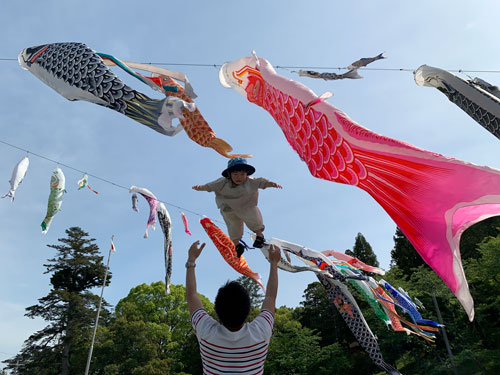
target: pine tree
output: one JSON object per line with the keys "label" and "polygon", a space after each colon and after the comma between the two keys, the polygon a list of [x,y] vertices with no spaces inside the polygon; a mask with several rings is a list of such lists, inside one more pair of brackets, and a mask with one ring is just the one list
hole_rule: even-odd
{"label": "pine tree", "polygon": [[240,276],[236,281],[246,288],[249,294],[251,302],[251,307],[254,309],[260,309],[262,303],[264,299],[264,295],[260,286],[252,279],[246,276]]}
{"label": "pine tree", "polygon": [[396,266],[403,271],[404,275],[410,276],[414,270],[425,263],[408,239],[405,236],[401,230],[397,226],[395,234],[393,238],[395,244],[393,250],[391,250],[391,261],[390,266]]}
{"label": "pine tree", "polygon": [[352,251],[346,249],[345,253],[349,255],[357,258],[361,261],[372,266],[378,267],[379,263],[376,256],[371,247],[371,246],[362,234],[359,232],[355,238],[355,243]]}
{"label": "pine tree", "polygon": [[[99,300],[98,296],[90,293],[90,289],[103,284],[106,266],[102,263],[103,257],[98,255],[98,246],[94,243],[95,239],[87,239],[88,234],[78,227],[72,227],[66,230],[67,238],[58,239],[62,244],[46,246],[58,250],[55,258],[48,259],[48,264],[44,264],[47,273],[52,274],[50,281],[52,287],[48,295],[39,299],[39,303],[26,308],[26,316],[31,318],[40,317],[49,323],[45,328],[33,334],[25,341],[21,352],[11,359],[4,361],[9,369],[17,369],[17,374],[24,375],[32,374],[43,375],[59,374],[64,375],[80,373],[84,372],[86,358],[85,354],[89,347],[91,330],[95,317],[96,306]],[[107,311],[103,310],[103,318],[107,316]],[[108,273],[107,285],[111,277]]]}

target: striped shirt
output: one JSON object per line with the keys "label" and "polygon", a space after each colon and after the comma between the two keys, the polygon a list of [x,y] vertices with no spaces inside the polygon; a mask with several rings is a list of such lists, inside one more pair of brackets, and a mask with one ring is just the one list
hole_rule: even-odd
{"label": "striped shirt", "polygon": [[239,374],[256,375],[263,374],[265,361],[272,332],[274,320],[273,313],[263,309],[258,316],[251,322],[246,324],[238,331],[232,332],[216,321],[202,309],[198,309],[191,316],[192,324],[198,339],[203,368],[203,375],[220,375]]}

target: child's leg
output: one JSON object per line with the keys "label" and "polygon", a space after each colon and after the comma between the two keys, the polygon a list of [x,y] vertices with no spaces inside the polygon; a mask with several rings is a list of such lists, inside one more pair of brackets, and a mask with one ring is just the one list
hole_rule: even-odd
{"label": "child's leg", "polygon": [[264,243],[264,239],[263,232],[265,228],[263,222],[261,213],[258,207],[254,207],[247,210],[242,218],[245,223],[249,229],[256,233],[257,237],[253,245],[255,247],[262,247]]}
{"label": "child's leg", "polygon": [[238,257],[240,257],[244,250],[244,247],[239,242],[243,235],[244,229],[243,220],[238,217],[233,211],[224,211],[220,210],[227,227],[229,237],[235,246]]}

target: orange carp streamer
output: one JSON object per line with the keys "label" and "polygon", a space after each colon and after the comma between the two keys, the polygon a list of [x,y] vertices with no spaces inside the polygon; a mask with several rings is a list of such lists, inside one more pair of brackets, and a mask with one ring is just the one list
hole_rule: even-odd
{"label": "orange carp streamer", "polygon": [[250,269],[243,255],[238,259],[235,249],[235,246],[228,236],[208,218],[204,218],[199,221],[222,256],[231,267],[239,273],[243,275],[251,278],[261,286],[265,293],[265,288],[262,283],[261,276]]}

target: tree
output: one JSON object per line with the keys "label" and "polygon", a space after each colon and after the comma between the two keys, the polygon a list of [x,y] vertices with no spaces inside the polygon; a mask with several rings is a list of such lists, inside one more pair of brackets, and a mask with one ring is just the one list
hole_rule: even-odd
{"label": "tree", "polygon": [[[191,324],[189,311],[185,298],[185,287],[181,285],[171,285],[171,294],[165,295],[165,286],[162,280],[149,285],[142,284],[132,288],[127,296],[119,301],[108,326],[100,330],[96,344],[92,370],[97,374],[119,374],[150,375],[190,373],[195,374],[202,374],[198,343]],[[208,313],[213,313],[213,304],[205,297],[200,295],[203,304]]]}
{"label": "tree", "polygon": [[500,216],[492,217],[477,223],[466,230],[463,233],[460,240],[460,249],[462,260],[480,257],[478,246],[484,239],[491,237],[497,237],[500,233]]}
{"label": "tree", "polygon": [[380,266],[376,256],[371,247],[371,246],[362,234],[359,232],[355,238],[355,243],[352,251],[348,250],[347,249],[345,253],[349,255],[357,258],[363,262],[376,267]]}
{"label": "tree", "polygon": [[[17,369],[17,374],[58,374],[65,375],[79,373],[83,373],[85,366],[86,353],[90,339],[90,333],[95,317],[95,312],[99,297],[89,292],[90,289],[102,285],[104,279],[106,266],[102,263],[103,257],[98,255],[99,247],[94,243],[95,239],[85,238],[89,235],[78,227],[72,227],[66,230],[67,238],[57,239],[63,244],[46,246],[58,250],[55,258],[48,259],[48,264],[44,264],[47,273],[52,274],[50,281],[52,287],[48,295],[38,300],[38,304],[26,308],[26,316],[31,318],[40,317],[49,322],[48,326],[33,334],[25,341],[21,352],[11,359],[5,361],[8,369]],[[107,313],[105,309],[102,316],[105,320]],[[112,275],[108,274],[107,285]]]}
{"label": "tree", "polygon": [[303,294],[304,300],[300,304],[302,306],[294,310],[294,315],[304,328],[308,328],[319,334],[320,338],[320,344],[324,346],[339,342],[345,342],[346,336],[351,337],[350,332],[340,315],[326,295],[326,291],[322,284],[318,282],[313,282],[308,285]]}
{"label": "tree", "polygon": [[396,229],[395,235],[393,238],[395,244],[393,249],[391,252],[391,261],[390,266],[392,267],[396,266],[401,270],[405,276],[409,277],[414,270],[425,263],[408,239],[405,236],[398,226]]}
{"label": "tree", "polygon": [[265,373],[273,375],[293,374],[310,375],[333,375],[350,373],[351,365],[347,357],[346,352],[342,350],[338,344],[321,347],[320,344],[321,337],[311,329],[302,326],[299,321],[294,319],[292,309],[285,307],[281,307],[276,310],[275,317],[274,332],[269,347],[268,356],[265,365]]}
{"label": "tree", "polygon": [[252,309],[260,309],[262,303],[264,299],[264,295],[262,292],[262,288],[252,279],[246,276],[240,276],[236,281],[246,288],[250,296],[251,304]]}

